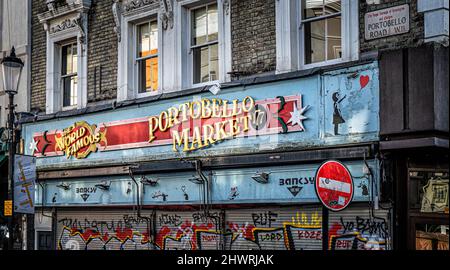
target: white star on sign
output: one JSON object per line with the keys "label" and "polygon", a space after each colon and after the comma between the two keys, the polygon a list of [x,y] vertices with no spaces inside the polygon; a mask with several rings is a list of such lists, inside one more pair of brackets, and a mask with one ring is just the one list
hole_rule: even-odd
{"label": "white star on sign", "polygon": [[29,149],[30,149],[32,154],[35,154],[33,153],[38,152],[37,145],[39,142],[39,140],[35,141],[33,137],[32,140],[30,143]]}
{"label": "white star on sign", "polygon": [[304,126],[303,125],[302,121],[306,119],[308,119],[308,117],[304,116],[303,113],[304,113],[308,110],[310,106],[308,105],[300,110],[299,112],[295,103],[294,104],[294,109],[292,113],[291,111],[291,117],[288,121],[287,123],[291,123],[292,125],[293,126],[297,124],[300,126],[303,131],[306,131]]}

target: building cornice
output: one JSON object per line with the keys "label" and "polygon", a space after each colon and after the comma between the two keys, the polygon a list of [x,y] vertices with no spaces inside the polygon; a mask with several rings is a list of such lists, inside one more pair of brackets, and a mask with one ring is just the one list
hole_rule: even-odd
{"label": "building cornice", "polygon": [[80,0],[78,1],[69,1],[74,3],[69,5],[69,4],[50,10],[40,14],[38,14],[38,18],[40,23],[46,23],[49,21],[63,17],[69,15],[76,13],[84,13],[88,12],[91,6],[91,0]]}

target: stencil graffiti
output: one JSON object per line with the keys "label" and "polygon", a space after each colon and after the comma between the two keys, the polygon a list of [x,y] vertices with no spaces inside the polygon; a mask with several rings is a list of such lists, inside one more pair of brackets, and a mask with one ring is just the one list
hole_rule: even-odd
{"label": "stencil graffiti", "polygon": [[166,201],[168,196],[168,194],[166,194],[160,191],[156,191],[158,192],[154,192],[152,195],[152,198],[155,199],[162,198],[162,201]]}
{"label": "stencil graffiti", "polygon": [[183,196],[186,201],[190,200],[189,199],[189,196],[186,191],[186,186],[182,186],[181,189],[182,193],[183,191]]}
{"label": "stencil graffiti", "polygon": [[234,200],[238,195],[239,197],[238,187],[231,187],[228,198],[230,200]]}
{"label": "stencil graffiti", "polygon": [[333,119],[334,131],[334,135],[339,135],[338,129],[339,125],[345,123],[345,121],[342,116],[341,113],[340,107],[340,103],[344,100],[346,96],[344,94],[344,97],[340,98],[340,96],[339,92],[334,92],[332,96],[334,110],[333,111]]}
{"label": "stencil graffiti", "polygon": [[295,178],[280,178],[279,181],[279,186],[287,186],[288,191],[295,197],[298,195],[305,185],[312,184],[310,185],[314,184],[314,177],[297,177],[299,178],[293,177]]}

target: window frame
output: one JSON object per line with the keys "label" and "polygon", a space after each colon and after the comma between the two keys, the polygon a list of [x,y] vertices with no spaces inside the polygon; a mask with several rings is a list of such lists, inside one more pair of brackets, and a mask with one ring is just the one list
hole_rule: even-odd
{"label": "window frame", "polygon": [[[145,9],[138,12],[124,13],[120,15],[120,24],[121,26],[120,33],[121,38],[118,42],[118,59],[117,82],[117,102],[143,98],[162,94],[162,90],[164,86],[163,68],[164,64],[163,58],[166,50],[163,45],[163,35],[162,26],[160,18],[160,10],[152,7],[148,5]],[[136,25],[155,20],[157,21],[158,31],[158,89],[155,91],[140,93],[139,95],[138,85],[139,81],[138,68],[135,61],[137,53],[137,29]]]}
{"label": "window frame", "polygon": [[[84,32],[81,31],[80,27],[71,27],[62,31],[52,32],[50,31],[53,25],[58,24],[58,21],[49,21],[43,26],[46,33],[46,113],[48,114],[75,109],[87,108],[88,93],[87,88],[87,66],[87,55],[89,42],[88,35],[89,32],[87,20],[87,14],[83,13],[81,15],[74,13],[70,15],[69,19],[73,21],[79,16],[81,16]],[[73,40],[76,40],[78,57],[77,62],[77,74],[78,78],[77,85],[77,106],[63,107],[62,100],[61,77],[61,66],[62,62],[61,55],[61,44],[72,43]]]}
{"label": "window frame", "polygon": [[[174,85],[174,89],[167,92],[182,91],[183,89],[196,88],[218,84],[231,81],[231,76],[227,73],[232,71],[231,27],[231,1],[227,0],[179,0],[174,2],[174,13],[175,18],[174,22],[175,36],[175,54],[171,56],[176,64],[176,71]],[[191,10],[198,8],[205,5],[210,5],[214,3],[217,3],[218,21],[218,59],[219,72],[217,76],[217,80],[195,84],[193,83],[192,58],[193,54],[191,51]]]}
{"label": "window frame", "polygon": [[[207,85],[215,84],[220,82],[220,58],[219,48],[220,44],[219,13],[218,1],[211,1],[206,3],[200,4],[189,8],[188,13],[187,19],[188,23],[188,39],[189,37],[188,46],[188,60],[189,58],[188,68],[189,66],[191,71],[190,74],[190,85],[193,87],[199,87]],[[200,9],[206,7],[206,14],[207,16],[208,6],[216,4],[217,10],[218,23],[217,27],[218,29],[217,36],[217,40],[212,42],[207,42],[203,44],[199,45],[192,45],[192,28],[193,30],[192,19],[193,19],[192,15],[195,10]],[[208,61],[211,59],[209,51],[209,47],[216,44],[217,44],[218,48],[218,65],[219,71],[217,75],[218,80],[210,80],[206,82],[194,83],[194,50],[199,48],[208,47]],[[209,73],[209,77],[211,76],[210,73],[209,62],[208,63]],[[208,24],[206,25],[207,29],[208,29]],[[208,36],[208,33],[205,35]]]}
{"label": "window frame", "polygon": [[[324,66],[337,64],[349,61],[348,52],[349,48],[348,39],[348,35],[346,25],[350,19],[350,13],[348,9],[349,3],[345,0],[341,0],[341,12],[304,19],[303,18],[303,1],[299,2],[298,30],[300,39],[299,44],[300,44],[299,49],[299,66],[303,69],[307,69]],[[312,63],[306,64],[305,41],[305,28],[304,24],[307,23],[317,21],[324,21],[331,18],[338,17],[339,15],[341,18],[341,47],[342,57],[340,58]]]}
{"label": "window frame", "polygon": [[[320,62],[305,64],[305,30],[304,23],[310,21],[311,17],[303,20],[303,5],[302,1],[296,0],[285,0],[283,1],[276,1],[276,53],[277,57],[276,70],[277,74],[299,70],[303,70],[354,61],[359,59],[359,4],[358,0],[341,0],[341,46],[342,58]],[[322,19],[328,15],[323,15]]]}
{"label": "window frame", "polygon": [[[78,88],[78,82],[77,82],[77,86],[75,90],[77,95],[77,103],[72,105],[66,106],[64,106],[64,90],[65,92],[64,83],[64,79],[67,78],[77,77],[77,81],[78,80],[78,76],[79,74],[78,70],[79,52],[78,44],[77,40],[69,39],[70,40],[65,40],[59,43],[59,48],[60,59],[59,66],[60,74],[59,78],[60,92],[61,92],[60,97],[61,110],[64,111],[75,109],[78,107],[78,97],[79,93]],[[70,46],[68,45],[76,46],[77,48],[77,71],[76,73],[64,74],[63,76],[63,47]]]}
{"label": "window frame", "polygon": [[[135,90],[134,90],[136,98],[140,98],[157,95],[161,93],[160,88],[161,90],[160,83],[162,78],[161,73],[160,44],[160,24],[158,19],[153,16],[149,16],[151,17],[146,17],[133,22],[132,21],[133,27],[133,43],[134,47],[133,52],[133,59],[127,59],[127,61],[132,61],[134,66],[133,71],[134,75],[133,76],[133,82]],[[158,35],[157,41],[158,47],[158,53],[143,57],[137,57],[138,53],[138,37],[139,31],[138,29],[140,25],[146,24],[150,25],[153,21],[157,23]],[[153,91],[139,93],[140,87],[140,77],[139,62],[144,61],[148,59],[155,58],[156,56],[158,59],[158,87]]]}
{"label": "window frame", "polygon": [[449,173],[448,168],[443,167],[432,164],[427,164],[411,162],[412,163],[407,164],[406,175],[406,224],[407,248],[411,250],[416,250],[416,224],[422,224],[449,225],[449,213],[421,212],[420,209],[414,208],[411,207],[411,200],[412,198],[411,193],[412,189],[411,184],[412,186],[411,172],[445,173]]}

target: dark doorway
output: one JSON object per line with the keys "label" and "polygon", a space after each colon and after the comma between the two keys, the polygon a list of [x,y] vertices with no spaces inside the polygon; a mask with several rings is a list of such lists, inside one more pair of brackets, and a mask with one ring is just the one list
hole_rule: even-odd
{"label": "dark doorway", "polygon": [[53,233],[49,231],[50,232],[43,231],[39,231],[37,232],[38,244],[38,250],[52,250],[54,249],[53,246],[54,241],[53,237]]}

